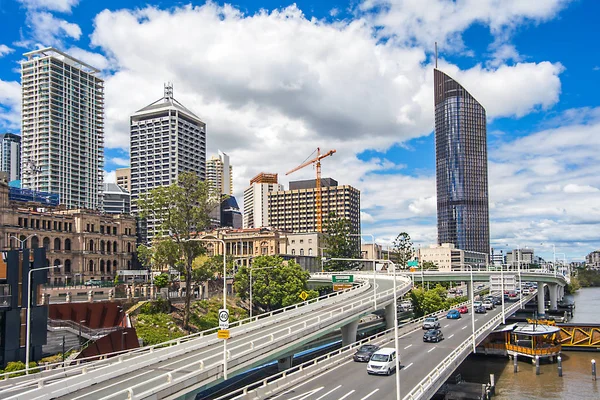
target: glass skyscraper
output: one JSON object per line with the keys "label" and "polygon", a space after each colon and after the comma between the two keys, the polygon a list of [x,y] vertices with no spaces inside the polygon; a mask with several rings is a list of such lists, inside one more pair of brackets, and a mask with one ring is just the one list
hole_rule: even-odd
{"label": "glass skyscraper", "polygon": [[452,243],[459,249],[489,254],[489,223],[486,128],[486,113],[484,108],[457,82],[439,70],[434,68],[435,139],[436,157],[437,208],[438,243]]}

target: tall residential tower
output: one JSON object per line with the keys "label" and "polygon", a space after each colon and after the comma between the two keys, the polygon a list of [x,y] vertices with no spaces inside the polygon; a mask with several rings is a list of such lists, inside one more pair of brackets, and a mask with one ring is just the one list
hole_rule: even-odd
{"label": "tall residential tower", "polygon": [[27,58],[21,65],[22,97],[22,156],[21,160],[22,186],[30,189],[54,193],[60,195],[60,202],[68,208],[82,208],[102,210],[104,151],[104,81],[97,76],[99,70],[54,48],[45,48],[23,54]]}
{"label": "tall residential tower", "polygon": [[283,190],[283,185],[279,184],[277,174],[267,173],[260,173],[250,180],[250,186],[244,190],[244,195],[243,228],[256,228],[267,227],[269,222],[268,193]]}
{"label": "tall residential tower", "polygon": [[0,171],[8,173],[8,180],[11,181],[19,180],[21,175],[21,136],[10,133],[0,134]]}
{"label": "tall residential tower", "polygon": [[213,156],[206,162],[206,180],[214,186],[220,194],[231,196],[233,192],[232,167],[230,163],[230,160],[228,155],[219,150],[217,156]]}
{"label": "tall residential tower", "polygon": [[490,249],[489,228],[487,158],[486,125],[486,111],[461,85],[438,69],[434,69],[435,137],[436,159],[437,207],[438,243],[453,243],[458,249],[489,254]]}

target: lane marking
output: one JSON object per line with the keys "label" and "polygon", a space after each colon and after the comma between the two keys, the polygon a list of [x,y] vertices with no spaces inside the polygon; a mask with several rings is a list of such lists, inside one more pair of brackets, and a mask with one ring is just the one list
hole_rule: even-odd
{"label": "lane marking", "polygon": [[354,388],[353,390],[352,390],[345,395],[340,398],[339,400],[342,400],[346,398],[351,395],[351,394],[355,392]]}
{"label": "lane marking", "polygon": [[409,346],[404,347],[405,350],[411,347],[413,345],[411,344],[407,345]]}
{"label": "lane marking", "polygon": [[448,327],[450,324],[448,324],[444,326],[444,328]]}
{"label": "lane marking", "polygon": [[325,397],[342,386],[343,385],[338,385],[338,386],[334,388],[328,392],[317,398],[316,400],[319,400]]}
{"label": "lane marking", "polygon": [[405,370],[409,368],[411,368],[409,367],[413,365],[412,361],[410,364],[403,368],[405,369]]}
{"label": "lane marking", "polygon": [[[323,386],[322,386],[318,388],[310,391],[306,393],[301,394],[293,397],[287,400],[302,400],[310,398],[313,394],[318,393],[322,388],[323,390]],[[287,393],[291,393],[294,391],[290,391]]]}
{"label": "lane marking", "polygon": [[[273,397],[273,399],[275,399],[294,392],[298,388],[310,382],[318,379],[322,377],[326,374],[346,365],[347,364],[351,363],[354,361],[351,359],[333,368],[327,370],[323,373],[305,381],[296,386],[295,386],[289,390],[285,391],[282,393]],[[322,386],[319,390],[323,388]]]}
{"label": "lane marking", "polygon": [[477,322],[478,320],[478,318],[473,321]]}
{"label": "lane marking", "polygon": [[373,391],[362,398],[360,399],[362,400],[366,399],[378,391],[379,391],[379,388],[378,388],[374,390]]}
{"label": "lane marking", "polygon": [[460,328],[463,330],[467,328],[467,326],[462,327],[464,328]]}
{"label": "lane marking", "polygon": [[455,335],[453,334],[449,336],[448,339],[450,339]]}
{"label": "lane marking", "polygon": [[110,388],[120,384],[137,378],[147,374],[151,373],[156,371],[152,369],[147,371],[143,372],[138,375],[110,384],[79,396],[73,398],[74,400],[86,398],[89,396],[101,391],[106,390]]}
{"label": "lane marking", "polygon": [[435,345],[434,347],[428,350],[427,352],[429,353],[435,349],[436,347]]}

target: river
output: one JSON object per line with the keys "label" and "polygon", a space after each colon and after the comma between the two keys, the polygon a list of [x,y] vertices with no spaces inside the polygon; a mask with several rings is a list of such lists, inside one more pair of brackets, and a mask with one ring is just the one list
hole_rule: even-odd
{"label": "river", "polygon": [[[489,374],[495,374],[496,384],[496,395],[493,399],[502,400],[521,400],[573,399],[575,400],[600,399],[600,380],[593,382],[591,374],[591,360],[595,359],[600,367],[600,352],[564,351],[562,355],[563,365],[563,377],[559,379],[557,363],[541,364],[541,375],[536,375],[535,366],[529,362],[518,361],[518,373],[513,373],[513,363],[506,358],[477,355],[470,356],[457,370],[466,381],[485,383],[489,382]],[[584,323],[589,322],[600,323],[600,288],[582,288],[573,296],[576,306],[574,317],[570,322]]]}

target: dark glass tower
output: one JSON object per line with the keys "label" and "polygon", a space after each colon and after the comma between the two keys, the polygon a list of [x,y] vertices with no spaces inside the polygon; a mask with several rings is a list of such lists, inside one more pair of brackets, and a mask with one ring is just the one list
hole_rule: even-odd
{"label": "dark glass tower", "polygon": [[438,69],[434,69],[435,136],[436,156],[437,207],[438,243],[452,243],[459,249],[489,254],[489,224],[486,129],[486,113],[484,108],[458,83]]}

